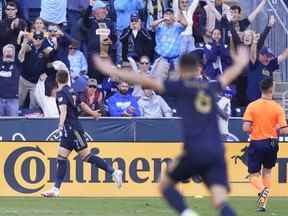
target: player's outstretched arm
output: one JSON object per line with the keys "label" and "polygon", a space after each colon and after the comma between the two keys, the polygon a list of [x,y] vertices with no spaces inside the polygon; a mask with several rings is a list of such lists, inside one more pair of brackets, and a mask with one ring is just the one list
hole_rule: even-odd
{"label": "player's outstretched arm", "polygon": [[130,71],[117,69],[110,60],[105,59],[101,58],[98,56],[94,56],[94,64],[97,70],[104,74],[109,76],[112,77],[117,77],[128,82],[129,83],[143,86],[145,88],[160,92],[164,92],[164,87],[163,82],[159,81],[161,80],[153,79],[151,78],[146,75],[136,74]]}
{"label": "player's outstretched arm", "polygon": [[247,48],[243,47],[239,47],[237,50],[237,53],[231,54],[232,58],[234,62],[232,66],[226,69],[224,73],[219,77],[219,80],[224,88],[230,85],[243,71],[249,62],[249,55],[250,57],[249,51]]}

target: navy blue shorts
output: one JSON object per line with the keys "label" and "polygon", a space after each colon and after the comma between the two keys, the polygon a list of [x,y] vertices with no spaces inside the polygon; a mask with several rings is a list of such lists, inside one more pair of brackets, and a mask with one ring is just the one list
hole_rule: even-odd
{"label": "navy blue shorts", "polygon": [[270,169],[274,167],[277,161],[277,155],[279,148],[278,144],[278,140],[274,139],[267,139],[263,140],[251,141],[248,150],[248,171],[250,174],[257,173],[261,171],[262,166],[267,169]]}
{"label": "navy blue shorts", "polygon": [[176,183],[185,181],[195,176],[200,176],[207,187],[209,188],[214,185],[222,185],[227,188],[228,192],[230,190],[229,187],[228,179],[226,162],[223,154],[221,157],[220,155],[216,156],[214,155],[210,157],[207,155],[203,155],[202,159],[196,159],[191,155],[186,152],[176,160],[173,168],[168,171],[168,176]]}
{"label": "navy blue shorts", "polygon": [[83,131],[76,130],[71,127],[65,127],[62,134],[60,146],[71,151],[74,150],[78,152],[86,148],[87,148],[87,143]]}

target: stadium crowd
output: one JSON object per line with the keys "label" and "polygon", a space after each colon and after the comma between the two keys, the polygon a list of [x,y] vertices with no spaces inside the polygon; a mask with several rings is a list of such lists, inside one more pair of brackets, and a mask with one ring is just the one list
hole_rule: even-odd
{"label": "stadium crowd", "polygon": [[259,84],[264,77],[272,77],[274,71],[279,70],[279,64],[288,58],[288,50],[284,50],[279,56],[275,56],[268,47],[264,47],[265,41],[275,22],[275,18],[271,15],[262,33],[258,33],[249,28],[251,24],[265,6],[267,0],[259,0],[259,4],[248,17],[243,18],[241,6],[226,4],[224,0],[102,0],[42,0],[37,2],[34,8],[40,8],[32,15],[27,0],[17,0],[11,1],[5,0],[3,4],[0,26],[1,69],[0,74],[0,116],[10,116],[27,115],[51,117],[59,116],[56,104],[57,85],[55,83],[56,71],[65,70],[70,74],[70,82],[75,91],[80,95],[79,99],[86,103],[95,113],[82,113],[83,116],[91,115],[95,117],[104,116],[128,117],[137,116],[151,117],[155,118],[177,116],[177,112],[174,108],[173,99],[162,96],[148,89],[143,89],[139,86],[132,86],[116,77],[107,77],[97,72],[93,59],[95,53],[104,59],[111,58],[117,67],[123,69],[123,74],[127,70],[132,70],[136,73],[140,73],[160,79],[177,79],[177,62],[180,55],[191,51],[199,53],[203,60],[203,73],[199,79],[213,80],[232,64],[231,54],[237,46],[242,45],[249,47],[250,51],[250,64],[239,79],[219,96],[219,104],[220,118],[225,122],[231,115],[237,115],[236,110],[246,107],[248,103],[259,98],[261,94]]}

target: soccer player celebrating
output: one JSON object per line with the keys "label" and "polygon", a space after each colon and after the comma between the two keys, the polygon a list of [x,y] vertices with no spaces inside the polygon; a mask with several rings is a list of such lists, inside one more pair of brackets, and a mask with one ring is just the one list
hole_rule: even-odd
{"label": "soccer player celebrating", "polygon": [[266,211],[267,198],[271,187],[271,183],[272,179],[271,172],[277,160],[278,146],[278,134],[288,134],[288,130],[284,111],[282,107],[274,101],[272,100],[273,90],[273,81],[270,77],[261,82],[260,86],[262,94],[261,98],[249,104],[245,112],[243,120],[243,130],[250,134],[251,141],[248,150],[248,168],[250,184],[258,190],[257,211],[261,212]]}
{"label": "soccer player celebrating", "polygon": [[218,80],[210,82],[200,79],[203,66],[202,59],[194,52],[183,55],[180,59],[179,64],[180,80],[176,81],[166,81],[164,82],[126,71],[125,72],[117,70],[112,64],[95,56],[94,62],[99,71],[110,76],[119,78],[135,84],[141,85],[145,88],[151,89],[176,97],[179,113],[182,118],[184,135],[184,151],[175,164],[161,180],[160,185],[160,191],[171,207],[172,207],[182,216],[197,216],[195,212],[188,208],[182,196],[176,189],[176,184],[189,178],[197,175],[201,176],[205,184],[211,192],[213,201],[215,208],[219,209],[221,216],[232,216],[237,215],[227,202],[227,196],[229,189],[226,167],[226,163],[224,157],[224,148],[218,126],[217,113],[217,106],[215,97],[217,92],[221,91],[240,75],[241,72],[248,63],[248,54],[246,49],[240,48],[237,53],[233,57],[234,63],[224,74],[220,76]]}
{"label": "soccer player celebrating", "polygon": [[67,167],[67,159],[72,151],[75,150],[80,156],[82,160],[92,164],[101,169],[107,172],[112,175],[116,184],[120,187],[122,186],[122,176],[123,174],[121,170],[115,170],[108,164],[105,161],[94,154],[87,148],[87,143],[84,136],[84,131],[82,127],[78,118],[78,107],[84,108],[88,106],[83,106],[83,104],[75,94],[73,89],[68,86],[69,74],[65,70],[60,70],[57,72],[56,79],[59,90],[57,93],[57,104],[59,111],[60,115],[59,120],[59,126],[58,130],[63,133],[62,134],[60,146],[58,152],[57,166],[56,175],[56,179],[54,187],[49,191],[42,193],[43,197],[54,197],[59,196],[60,188],[65,176]]}

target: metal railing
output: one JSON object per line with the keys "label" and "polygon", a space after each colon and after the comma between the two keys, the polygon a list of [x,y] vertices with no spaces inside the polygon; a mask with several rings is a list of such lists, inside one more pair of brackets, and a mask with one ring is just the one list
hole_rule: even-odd
{"label": "metal railing", "polygon": [[[287,6],[283,0],[268,0],[268,4],[267,11],[268,15],[272,15],[272,14],[276,17],[277,21],[277,22],[270,34],[267,40],[267,45],[274,51],[275,55],[278,55],[282,53],[284,49],[288,47],[288,10]],[[286,61],[280,65],[280,70],[281,80],[284,81],[288,81],[288,62]]]}

